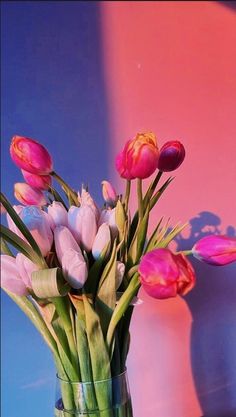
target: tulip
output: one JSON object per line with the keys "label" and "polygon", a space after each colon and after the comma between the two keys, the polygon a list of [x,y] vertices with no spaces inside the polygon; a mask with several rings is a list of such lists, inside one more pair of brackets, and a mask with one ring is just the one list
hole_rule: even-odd
{"label": "tulip", "polygon": [[119,288],[122,282],[124,276],[125,270],[125,265],[121,262],[117,261],[116,264],[116,275],[115,279],[116,283],[116,291]]}
{"label": "tulip", "polygon": [[53,169],[52,159],[49,153],[45,147],[36,141],[32,139],[24,137],[18,136],[14,136],[11,143],[10,148],[10,154],[13,160],[18,167],[27,171],[34,174],[42,175],[46,175],[51,173]]}
{"label": "tulip", "polygon": [[0,204],[0,211],[1,215],[4,214],[8,213],[7,212],[5,208],[1,202]]}
{"label": "tulip", "polygon": [[111,242],[111,233],[108,224],[104,223],[99,228],[94,240],[92,248],[92,252],[94,259],[98,259],[103,254],[104,258],[108,256],[110,250]]}
{"label": "tulip", "polygon": [[16,257],[16,264],[18,272],[20,276],[26,287],[32,289],[32,286],[31,273],[40,269],[40,267],[32,262],[30,259],[21,253],[18,253]]}
{"label": "tulip", "polygon": [[[6,216],[8,227],[10,230],[16,234],[21,238],[25,240],[24,236],[22,234],[15,224],[14,222],[8,213],[7,212]],[[25,207],[21,205],[13,205],[13,208],[21,219],[22,213]]]}
{"label": "tulip", "polygon": [[106,203],[108,203],[108,205],[114,206],[117,200],[117,195],[115,190],[111,184],[107,181],[102,181],[102,191],[103,197]]}
{"label": "tulip", "polygon": [[163,172],[167,172],[172,171],[178,168],[182,163],[185,157],[185,149],[181,142],[177,141],[169,141],[164,144],[160,150],[160,152],[157,166],[159,170]]}
{"label": "tulip", "polygon": [[42,190],[48,190],[51,185],[52,180],[50,175],[43,175],[33,174],[22,169],[21,171],[25,180],[28,184],[34,188]]}
{"label": "tulip", "polygon": [[72,248],[71,248],[66,251],[62,257],[62,268],[64,275],[65,279],[68,281],[72,288],[78,289],[83,287],[83,286],[86,281],[88,274],[88,272],[87,265],[81,252],[82,251],[78,252]]}
{"label": "tulip", "polygon": [[105,209],[101,211],[101,214],[99,219],[98,226],[100,226],[104,223],[106,223],[110,226],[111,232],[113,239],[115,238],[118,232],[118,230],[116,222],[116,208],[112,208],[114,209]]}
{"label": "tulip", "polygon": [[196,258],[209,264],[219,266],[229,264],[236,261],[236,238],[226,236],[222,235],[209,235],[199,240],[194,246],[192,250],[192,253]]}
{"label": "tulip", "polygon": [[29,206],[31,205],[42,206],[47,204],[47,201],[43,193],[39,189],[33,188],[29,185],[26,183],[15,183],[14,188],[14,194],[16,199],[21,203]]}
{"label": "tulip", "polygon": [[28,291],[26,286],[19,274],[18,269],[15,258],[8,255],[1,255],[1,287],[19,296],[24,296],[28,295]]}
{"label": "tulip", "polygon": [[151,132],[146,133],[138,133],[134,139],[128,141],[125,146],[123,150],[117,155],[116,160],[116,167],[118,171],[122,178],[126,178],[127,180],[131,180],[135,178],[144,179],[149,177],[156,170],[159,153],[155,135]]}
{"label": "tulip", "polygon": [[87,252],[91,251],[92,247],[97,231],[97,224],[95,212],[91,206],[86,204],[79,207],[71,206],[68,212],[68,226],[75,238],[80,244]]}
{"label": "tulip", "polygon": [[51,221],[50,224],[52,229],[53,229],[57,226],[68,226],[68,215],[67,211],[63,205],[63,204],[59,202],[53,201],[53,203],[52,204],[48,206],[48,213]]}
{"label": "tulip", "polygon": [[140,276],[140,280],[145,291],[152,297],[162,299],[174,297],[178,294],[183,295],[187,294],[194,285],[195,283],[195,274],[191,265],[185,256],[181,254],[176,255],[172,254],[170,250],[166,249],[154,249],[143,256],[138,269]]}
{"label": "tulip", "polygon": [[62,264],[62,258],[64,254],[68,249],[72,249],[78,252],[81,252],[80,248],[78,244],[70,231],[67,227],[63,226],[57,226],[54,230],[54,239],[56,251],[57,256],[60,263]]}
{"label": "tulip", "polygon": [[96,218],[96,220],[97,222],[100,216],[100,212],[95,202],[88,191],[86,191],[83,187],[81,193],[82,194],[78,193],[78,200],[81,206],[90,206],[94,213]]}

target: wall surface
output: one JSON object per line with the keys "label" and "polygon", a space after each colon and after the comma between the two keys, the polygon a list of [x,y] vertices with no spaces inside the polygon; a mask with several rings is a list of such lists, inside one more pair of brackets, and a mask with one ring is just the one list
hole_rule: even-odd
{"label": "wall surface", "polygon": [[[88,182],[97,202],[101,203],[99,184],[105,177],[113,180],[119,192],[123,192],[123,184],[114,171],[114,157],[125,141],[139,131],[152,130],[157,134],[159,145],[170,139],[180,139],[186,147],[186,160],[175,174],[175,178],[150,219],[153,226],[161,216],[171,217],[173,223],[189,221],[191,225],[176,242],[178,249],[188,249],[200,237],[210,232],[225,233],[235,236],[236,132],[235,113],[236,91],[236,15],[233,2],[61,2],[55,1],[37,2],[2,2],[2,190],[14,201],[12,190],[14,182],[21,181],[19,172],[11,163],[8,152],[10,138],[15,133],[36,138],[44,143],[53,154],[56,168],[75,187]],[[136,308],[132,325],[132,340],[128,363],[129,376],[135,417],[236,417],[236,298],[236,265],[216,268],[194,262],[198,278],[195,290],[184,298],[159,302],[139,293],[144,303]],[[13,303],[2,295],[2,417],[53,416],[52,405],[54,393],[54,370],[50,354],[33,327]]]}

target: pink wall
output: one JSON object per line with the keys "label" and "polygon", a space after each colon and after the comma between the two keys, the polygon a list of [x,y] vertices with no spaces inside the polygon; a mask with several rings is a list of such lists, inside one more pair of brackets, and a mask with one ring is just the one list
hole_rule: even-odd
{"label": "pink wall", "polygon": [[[114,174],[113,161],[115,155],[125,141],[139,131],[152,130],[157,134],[160,146],[167,140],[180,138],[185,145],[187,153],[186,160],[176,174],[176,179],[167,192],[152,218],[153,225],[161,215],[171,216],[174,222],[192,220],[192,226],[184,237],[194,242],[195,224],[199,228],[217,223],[221,232],[234,233],[236,206],[235,192],[236,174],[236,133],[235,114],[236,92],[236,15],[234,10],[216,2],[102,2],[102,14],[104,55],[110,114],[111,145],[110,149],[111,157],[110,173],[118,188],[122,184]],[[144,304],[136,309],[132,326],[132,343],[128,366],[134,401],[135,417],[199,417],[204,414],[221,417],[225,414],[229,417],[236,414],[235,394],[236,390],[236,375],[232,368],[236,353],[228,348],[236,345],[232,330],[236,326],[235,301],[235,268],[228,267],[219,271],[202,265],[197,267],[199,283],[197,288],[189,298],[158,302],[141,294]],[[218,350],[218,337],[226,337],[227,341]],[[210,212],[197,219],[198,212]],[[221,328],[215,329],[216,323]]]}

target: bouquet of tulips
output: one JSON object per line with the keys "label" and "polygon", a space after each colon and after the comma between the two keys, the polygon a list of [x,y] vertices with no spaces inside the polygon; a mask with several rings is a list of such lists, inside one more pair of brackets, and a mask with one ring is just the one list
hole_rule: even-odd
{"label": "bouquet of tulips", "polygon": [[[71,188],[54,170],[51,156],[43,145],[29,138],[17,136],[13,137],[10,148],[11,158],[21,170],[26,183],[15,183],[15,197],[22,204],[12,206],[5,196],[1,194],[1,211],[6,213],[8,228],[3,225],[1,229],[1,240],[2,288],[21,308],[37,328],[52,351],[59,378],[69,383],[62,386],[61,407],[57,407],[57,416],[80,415],[79,395],[73,384],[79,382],[83,383],[109,380],[124,372],[130,341],[129,326],[134,306],[140,302],[137,296],[140,286],[153,298],[162,299],[187,294],[195,285],[195,272],[187,256],[192,255],[201,260],[214,265],[224,265],[236,260],[236,239],[225,236],[211,235],[200,240],[189,250],[175,253],[169,249],[169,244],[183,229],[186,225],[171,226],[160,219],[149,237],[147,232],[150,213],[174,178],[169,177],[161,184],[164,173],[178,169],[185,157],[184,146],[178,141],[168,141],[159,151],[155,135],[150,132],[137,134],[135,138],[128,141],[116,159],[116,167],[120,175],[126,182],[125,194],[118,194],[108,181],[101,182],[104,205],[100,210],[85,187],[79,193]],[[94,389],[89,392],[86,401],[99,416],[113,416],[111,392],[94,384]],[[135,180],[137,184],[137,210],[131,215],[129,204],[131,186]],[[132,409],[130,404],[125,412],[118,409],[116,416],[132,416]],[[145,193],[141,182],[156,172]],[[52,185],[52,179],[61,186],[61,192]]]}

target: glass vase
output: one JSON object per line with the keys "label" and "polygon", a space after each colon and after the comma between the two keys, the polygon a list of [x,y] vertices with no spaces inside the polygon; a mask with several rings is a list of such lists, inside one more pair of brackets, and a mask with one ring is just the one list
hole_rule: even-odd
{"label": "glass vase", "polygon": [[57,417],[133,417],[131,400],[127,375],[126,371],[115,377],[106,380],[86,382],[72,382],[61,379],[57,376],[56,394],[55,411],[54,416]]}

